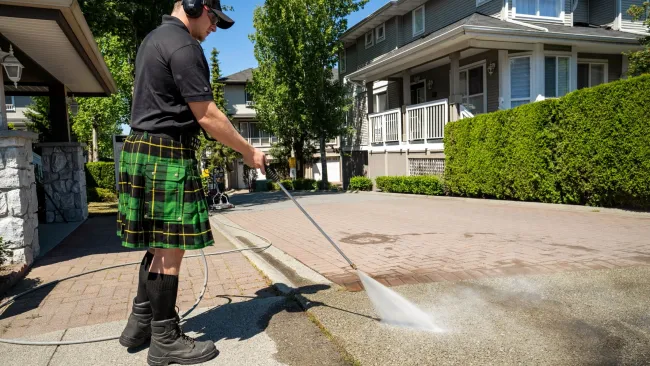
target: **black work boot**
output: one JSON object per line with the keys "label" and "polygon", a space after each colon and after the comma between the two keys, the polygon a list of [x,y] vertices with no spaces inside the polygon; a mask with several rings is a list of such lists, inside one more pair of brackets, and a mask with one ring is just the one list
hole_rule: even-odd
{"label": "black work boot", "polygon": [[177,314],[175,318],[159,321],[152,321],[151,326],[152,332],[152,336],[147,359],[149,365],[160,365],[165,366],[170,363],[185,364],[183,365],[203,363],[210,360],[217,356],[219,352],[212,341],[206,341],[200,342],[184,334],[179,324],[180,319]]}
{"label": "black work boot", "polygon": [[140,346],[148,340],[151,336],[151,323],[153,315],[149,300],[143,303],[136,303],[135,298],[133,298],[132,312],[129,317],[127,324],[119,339],[120,344],[128,348]]}

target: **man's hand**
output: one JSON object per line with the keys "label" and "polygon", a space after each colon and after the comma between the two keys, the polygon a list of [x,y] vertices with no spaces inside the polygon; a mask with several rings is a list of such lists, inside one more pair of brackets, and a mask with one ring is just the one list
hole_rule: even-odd
{"label": "man's hand", "polygon": [[258,149],[253,149],[251,153],[244,156],[244,163],[250,167],[260,169],[262,174],[267,175],[265,170],[267,162],[266,160],[266,156],[263,152]]}
{"label": "man's hand", "polygon": [[233,126],[226,116],[218,109],[213,101],[205,101],[201,102],[190,102],[189,105],[195,117],[203,129],[212,137],[227,146],[230,147],[243,155],[244,163],[252,168],[259,169],[265,176],[266,159],[265,155],[260,150],[256,149],[245,140]]}

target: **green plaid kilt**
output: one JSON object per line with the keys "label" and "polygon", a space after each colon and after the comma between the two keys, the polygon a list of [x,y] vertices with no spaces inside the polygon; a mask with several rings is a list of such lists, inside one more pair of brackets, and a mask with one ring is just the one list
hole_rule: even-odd
{"label": "green plaid kilt", "polygon": [[196,157],[197,138],[192,145],[161,137],[154,137],[146,133],[142,134],[131,133],[124,141],[119,163],[119,201],[117,221],[117,235],[121,238],[122,246],[130,248],[176,248],[186,250],[200,249],[212,245],[214,241],[211,230],[207,202],[203,189]]}

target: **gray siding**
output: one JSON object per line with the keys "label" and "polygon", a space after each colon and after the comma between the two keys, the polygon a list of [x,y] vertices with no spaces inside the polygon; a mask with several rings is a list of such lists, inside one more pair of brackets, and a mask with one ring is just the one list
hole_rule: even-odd
{"label": "gray siding", "polygon": [[589,0],[589,23],[597,25],[604,25],[613,23],[616,17],[616,0]]}
{"label": "gray siding", "polygon": [[362,67],[374,59],[396,48],[397,37],[397,21],[395,17],[385,22],[385,33],[386,35],[385,40],[378,43],[375,42],[373,45],[366,49],[365,42],[365,35],[357,39],[356,50],[356,54],[357,62],[355,70]]}
{"label": "gray siding", "polygon": [[389,82],[387,86],[387,109],[393,109],[401,107],[401,94],[402,84],[398,82]]}
{"label": "gray siding", "polygon": [[621,78],[622,70],[622,55],[610,54],[599,54],[579,53],[578,56],[579,59],[606,59],[608,62],[608,82],[619,80]]}
{"label": "gray siding", "polygon": [[589,21],[589,1],[591,0],[579,0],[576,10],[574,14],[574,23],[588,23]]}
{"label": "gray siding", "polygon": [[626,30],[630,30],[640,32],[647,31],[648,29],[643,23],[646,18],[642,18],[636,21],[633,21],[633,17],[626,13],[631,5],[636,5],[641,6],[645,0],[622,0],[622,28]]}
{"label": "gray siding", "polygon": [[366,95],[366,92],[359,92],[354,98],[354,103],[348,114],[348,125],[354,129],[354,134],[348,138],[345,138],[342,145],[349,148],[362,146],[368,144],[368,118],[367,120],[368,107]]}
{"label": "gray siding", "polygon": [[500,17],[502,8],[503,0],[490,0],[490,1],[484,4],[483,4],[477,8],[477,12],[481,13],[482,14],[496,17]]}
{"label": "gray siding", "polygon": [[353,45],[347,48],[346,49],[346,58],[347,60],[346,71],[341,73],[340,76],[342,77],[352,72],[357,70],[358,66],[357,49],[357,45]]}
{"label": "gray siding", "polygon": [[[402,18],[402,22],[403,26],[400,30],[402,35],[400,46],[409,43],[414,40],[418,39],[458,21],[472,14],[477,10],[476,5],[476,0],[430,0],[425,3],[425,32],[413,38],[413,29],[412,12],[405,14]],[[483,6],[493,6],[493,4],[486,4]],[[492,2],[499,2],[499,0],[492,0]]]}

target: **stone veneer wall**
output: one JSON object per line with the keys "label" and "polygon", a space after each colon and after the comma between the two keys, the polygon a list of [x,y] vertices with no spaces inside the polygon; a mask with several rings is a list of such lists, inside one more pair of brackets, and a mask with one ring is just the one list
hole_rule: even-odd
{"label": "stone veneer wall", "polygon": [[37,135],[30,132],[5,130],[0,132],[0,236],[12,252],[9,263],[22,263],[28,266],[32,264],[35,258],[40,252],[38,233],[38,203],[33,163],[32,142],[37,139]]}
{"label": "stone veneer wall", "polygon": [[69,221],[84,221],[88,216],[88,210],[86,190],[85,163],[83,155],[83,143],[45,143],[36,145],[41,148],[41,155],[43,167],[43,178],[46,206],[46,223],[60,222]]}

